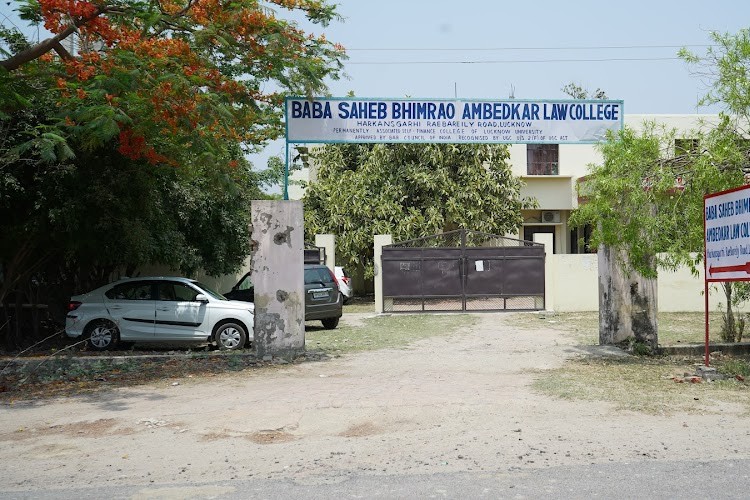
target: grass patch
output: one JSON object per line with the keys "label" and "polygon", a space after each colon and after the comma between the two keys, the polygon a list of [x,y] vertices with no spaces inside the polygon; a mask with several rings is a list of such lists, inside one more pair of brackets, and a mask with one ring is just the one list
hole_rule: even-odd
{"label": "grass patch", "polygon": [[[576,336],[576,340],[583,344],[592,345],[598,344],[599,334],[599,317],[598,312],[572,312],[547,315],[542,313],[524,314],[517,314],[510,318],[511,323],[519,328],[536,329],[541,327],[570,332]],[[705,335],[705,323],[704,314],[700,312],[683,312],[677,313],[663,312],[658,314],[658,332],[659,344],[663,346],[686,344],[703,344]],[[709,322],[710,342],[721,342],[720,329],[722,320],[720,312],[710,313]]]}
{"label": "grass patch", "polygon": [[670,415],[680,413],[717,413],[722,405],[740,405],[746,412],[750,412],[750,386],[733,378],[726,380],[700,383],[678,382],[686,374],[695,374],[695,364],[664,358],[627,357],[620,359],[590,359],[570,361],[563,368],[542,372],[534,383],[535,389],[551,396],[569,400],[598,401],[610,403],[618,409],[658,415]]}
{"label": "grass patch", "polygon": [[741,379],[750,377],[750,363],[748,359],[744,358],[725,357],[713,363],[719,372],[730,377],[737,377]]}
{"label": "grass patch", "polygon": [[349,313],[375,313],[375,306],[374,301],[359,301],[357,302],[351,302],[343,306],[343,310],[344,314]]}
{"label": "grass patch", "polygon": [[509,324],[518,328],[527,329],[538,329],[543,328],[564,331],[574,334],[576,341],[586,345],[597,345],[599,336],[598,331],[598,312],[576,312],[574,313],[557,313],[553,314],[537,313],[522,313],[509,315],[507,320]]}
{"label": "grass patch", "polygon": [[362,325],[354,326],[342,324],[334,330],[325,330],[321,328],[309,328],[306,332],[306,345],[308,350],[321,350],[328,354],[341,354],[388,348],[399,348],[421,339],[441,335],[448,335],[475,323],[478,318],[465,314],[449,315],[402,315],[378,316],[364,319]]}

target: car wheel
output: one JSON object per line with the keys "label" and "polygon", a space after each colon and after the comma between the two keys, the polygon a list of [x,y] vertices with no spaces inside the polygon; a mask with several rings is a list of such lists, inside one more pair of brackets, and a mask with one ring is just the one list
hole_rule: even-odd
{"label": "car wheel", "polygon": [[337,317],[335,318],[326,318],[321,320],[322,324],[325,329],[335,329],[337,326],[339,322],[339,318]]}
{"label": "car wheel", "polygon": [[90,324],[87,342],[91,349],[97,351],[104,351],[113,348],[117,343],[119,339],[119,330],[115,324],[106,320],[100,320]]}
{"label": "car wheel", "polygon": [[218,326],[214,337],[217,345],[220,350],[232,350],[241,349],[245,344],[247,337],[245,329],[240,324],[229,322],[221,324]]}

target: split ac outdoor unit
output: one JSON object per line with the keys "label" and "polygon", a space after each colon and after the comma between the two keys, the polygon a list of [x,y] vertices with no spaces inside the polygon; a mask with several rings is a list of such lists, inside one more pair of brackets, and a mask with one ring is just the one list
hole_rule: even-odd
{"label": "split ac outdoor unit", "polygon": [[541,211],[541,221],[544,223],[559,223],[561,219],[559,211]]}

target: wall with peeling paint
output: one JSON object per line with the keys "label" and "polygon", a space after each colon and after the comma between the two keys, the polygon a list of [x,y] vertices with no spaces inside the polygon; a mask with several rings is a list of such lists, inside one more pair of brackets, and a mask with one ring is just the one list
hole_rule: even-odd
{"label": "wall with peeling paint", "polygon": [[250,262],[255,290],[255,322],[254,337],[256,350],[259,356],[272,356],[291,358],[304,351],[304,293],[303,260],[304,233],[302,203],[298,201],[261,200],[252,202],[251,210],[252,230],[251,246],[252,250]]}

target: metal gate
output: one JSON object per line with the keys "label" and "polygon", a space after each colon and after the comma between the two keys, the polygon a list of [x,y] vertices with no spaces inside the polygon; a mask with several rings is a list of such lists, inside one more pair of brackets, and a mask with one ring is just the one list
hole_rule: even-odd
{"label": "metal gate", "polygon": [[383,247],[382,261],[383,297],[383,310],[387,312],[430,311],[457,311],[544,310],[544,265],[545,261],[544,246],[538,243],[466,230],[458,230],[437,235],[396,243]]}
{"label": "metal gate", "polygon": [[310,244],[305,244],[305,248],[303,250],[303,260],[304,264],[325,264],[326,260],[326,253],[324,247],[318,247],[314,245]]}

